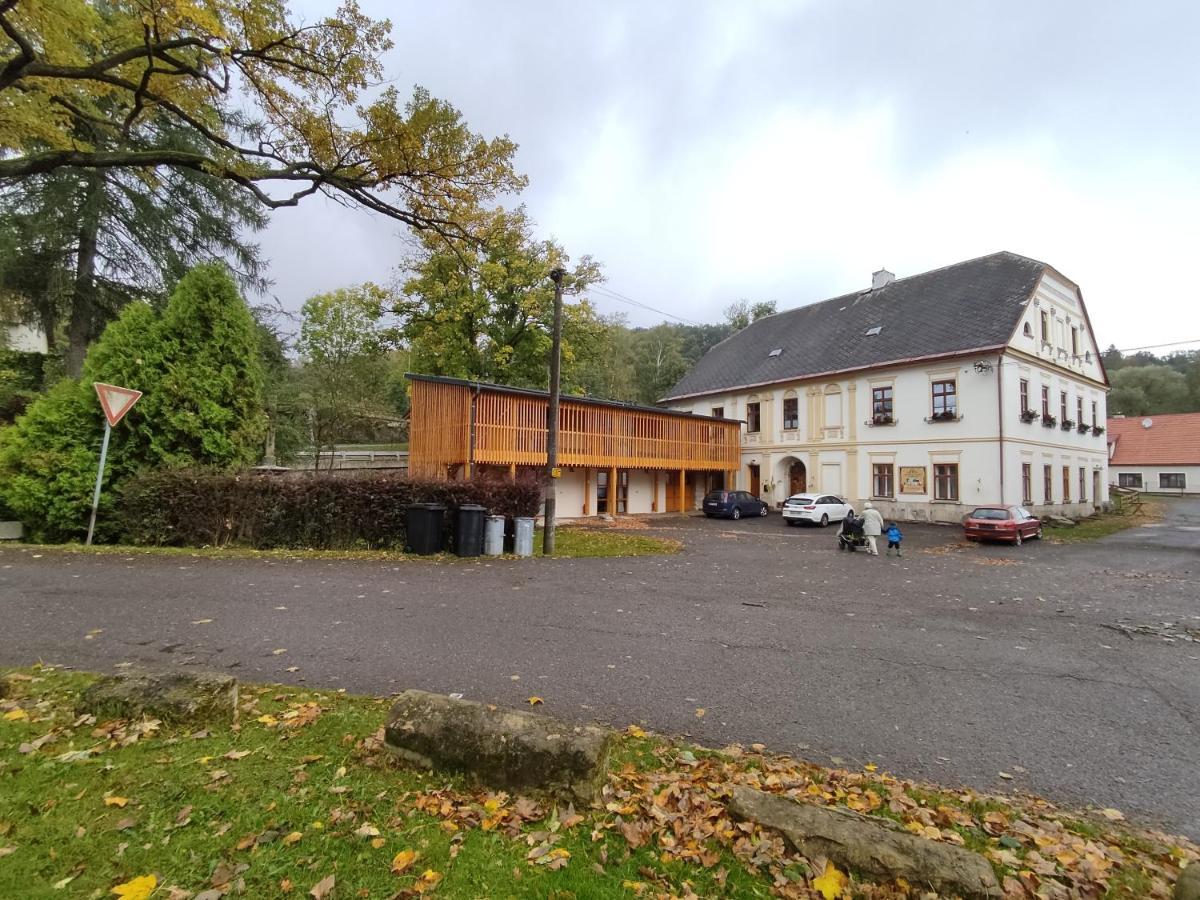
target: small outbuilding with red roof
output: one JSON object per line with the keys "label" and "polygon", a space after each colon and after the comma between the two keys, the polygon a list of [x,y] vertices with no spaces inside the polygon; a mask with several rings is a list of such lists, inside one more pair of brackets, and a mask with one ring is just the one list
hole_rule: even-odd
{"label": "small outbuilding with red roof", "polygon": [[1109,473],[1116,486],[1166,494],[1200,494],[1200,412],[1136,417],[1112,417],[1108,419]]}

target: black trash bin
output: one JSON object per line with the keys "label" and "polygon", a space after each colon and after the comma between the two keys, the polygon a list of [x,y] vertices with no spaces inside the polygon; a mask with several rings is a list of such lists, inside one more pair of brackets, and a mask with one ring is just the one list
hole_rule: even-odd
{"label": "black trash bin", "polygon": [[406,511],[406,550],[421,555],[429,555],[441,552],[443,548],[443,519],[446,507],[436,503],[418,503],[409,505]]}
{"label": "black trash bin", "polygon": [[484,506],[473,504],[464,504],[458,508],[455,525],[454,542],[454,553],[461,557],[475,557],[482,555],[485,524],[488,511]]}

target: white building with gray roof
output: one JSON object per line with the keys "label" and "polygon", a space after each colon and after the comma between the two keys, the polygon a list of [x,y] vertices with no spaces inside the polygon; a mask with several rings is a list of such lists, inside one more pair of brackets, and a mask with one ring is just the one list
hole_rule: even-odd
{"label": "white building with gray roof", "polygon": [[[1011,252],[1000,252],[910,277],[897,278],[885,270],[874,274],[871,288],[762,318],[710,350],[661,402],[673,409],[742,420],[741,464],[736,483],[776,505],[792,494],[804,492],[845,496],[858,510],[869,499],[890,519],[956,522],[980,504],[1022,504],[1036,513],[1085,514],[1107,501],[1106,398],[1108,383],[1079,286],[1049,265]],[[695,480],[695,499],[714,485]]]}

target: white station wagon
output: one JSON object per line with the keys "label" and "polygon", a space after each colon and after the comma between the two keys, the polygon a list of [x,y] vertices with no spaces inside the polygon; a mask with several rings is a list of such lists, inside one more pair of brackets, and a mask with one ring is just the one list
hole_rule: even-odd
{"label": "white station wagon", "polygon": [[840,521],[854,514],[854,510],[846,500],[833,495],[797,494],[785,500],[782,509],[782,518],[790,526],[802,523],[814,524],[824,527],[832,521]]}

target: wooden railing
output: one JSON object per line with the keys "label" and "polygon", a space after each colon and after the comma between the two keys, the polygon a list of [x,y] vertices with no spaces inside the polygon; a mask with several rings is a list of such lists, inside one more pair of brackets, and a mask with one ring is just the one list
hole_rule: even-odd
{"label": "wooden railing", "polygon": [[[415,474],[435,475],[454,465],[476,464],[533,466],[546,464],[546,397],[534,394],[510,393],[492,388],[413,380],[410,434],[410,468]],[[710,471],[731,471],[738,468],[739,423],[562,398],[560,410],[559,465],[566,467],[623,468]]]}

